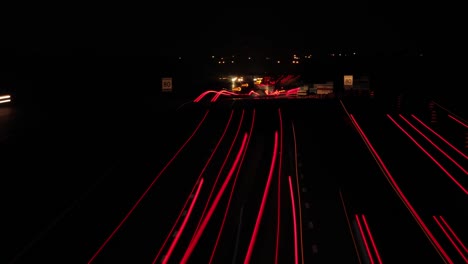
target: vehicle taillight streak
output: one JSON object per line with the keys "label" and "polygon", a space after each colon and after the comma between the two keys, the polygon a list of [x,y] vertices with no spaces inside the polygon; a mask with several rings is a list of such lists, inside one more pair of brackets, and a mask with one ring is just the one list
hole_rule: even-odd
{"label": "vehicle taillight streak", "polygon": [[126,221],[135,209],[140,203],[150,190],[159,178],[176,158],[179,154],[186,146],[197,132],[206,119],[209,113],[208,109],[192,133],[169,161],[158,174],[150,184],[130,210],[121,221],[109,236],[93,255],[88,262],[88,264],[93,262],[94,260],[103,249],[118,231],[121,227]]}
{"label": "vehicle taillight streak", "polygon": [[465,169],[456,161],[449,155],[436,144],[427,136],[420,130],[407,119],[402,115],[400,114],[399,116],[410,126],[422,136],[433,146],[440,152],[448,159],[453,163],[461,170],[466,174],[468,174],[468,171]]}
{"label": "vehicle taillight streak", "polygon": [[[216,145],[201,171],[196,182],[200,181],[203,175],[211,161],[223,139],[229,127],[233,117],[234,113],[234,111],[232,110],[229,118],[225,126],[225,128]],[[153,263],[155,263],[162,251],[166,243],[170,236],[173,232],[181,216],[184,212],[190,198],[197,186],[197,184],[195,183],[189,196],[181,210],[178,216],[166,238],[166,239],[155,257]]]}
{"label": "vehicle taillight streak", "polygon": [[[468,263],[468,259],[466,255],[464,254],[468,253],[467,249],[455,233],[450,227],[447,223],[442,217],[443,216],[436,217],[438,216],[433,216],[433,218],[437,224],[443,232],[447,238],[466,263]],[[448,228],[451,231],[447,231]],[[461,246],[463,250],[460,248]]]}
{"label": "vehicle taillight streak", "polygon": [[468,191],[460,182],[456,180],[454,176],[439,162],[424,148],[397,122],[390,115],[386,115],[404,134],[409,137],[412,142],[417,145],[419,149],[423,151],[443,172],[466,194],[468,194]]}
{"label": "vehicle taillight streak", "polygon": [[187,262],[195,248],[209,221],[215,210],[233,174],[236,169],[239,162],[244,149],[248,137],[248,133],[245,133],[240,149],[237,154],[233,164],[227,176],[226,177],[224,182],[214,200],[208,212],[204,218],[201,224],[199,229],[196,233],[193,240],[190,243],[187,249],[182,258],[181,263],[187,263]]}
{"label": "vehicle taillight streak", "polygon": [[465,154],[451,143],[446,139],[439,134],[417,117],[413,114],[411,116],[427,129],[430,131],[445,143],[462,156],[466,159],[468,159],[468,155]]}
{"label": "vehicle taillight streak", "polygon": [[278,133],[276,130],[275,134],[274,147],[272,160],[271,161],[270,170],[267,182],[264,191],[260,207],[255,224],[255,225],[250,241],[248,248],[247,253],[244,260],[244,264],[246,264],[250,263],[250,261],[253,251],[261,222],[266,202],[274,171],[278,152],[277,147],[278,149]]}
{"label": "vehicle taillight streak", "polygon": [[[255,122],[255,109],[253,109],[252,114],[252,119],[250,128],[246,145],[240,161],[240,164],[237,170],[232,186],[228,202],[226,207],[221,225],[217,236],[215,244],[210,257],[209,263],[212,263],[218,244],[224,228],[224,226],[226,219],[231,203],[232,198],[236,185],[240,170],[244,160],[249,144],[251,138],[253,133],[253,130]],[[232,144],[231,147],[233,146]]]}
{"label": "vehicle taillight streak", "polygon": [[387,178],[392,186],[411,213],[437,251],[439,253],[443,260],[449,263],[454,263],[442,247],[420,216],[403,193],[388,169],[382,160],[364,132],[359,125],[352,114],[349,114],[351,119],[356,128],[363,138],[370,151],[373,153],[381,167],[383,173]]}

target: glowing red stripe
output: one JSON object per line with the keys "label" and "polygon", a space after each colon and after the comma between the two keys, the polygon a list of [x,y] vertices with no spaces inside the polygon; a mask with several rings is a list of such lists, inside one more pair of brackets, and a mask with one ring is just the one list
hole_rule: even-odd
{"label": "glowing red stripe", "polygon": [[[197,182],[201,179],[206,169],[210,163],[219,146],[222,141],[231,122],[233,115],[234,111],[231,111],[231,113],[224,130],[215,147],[211,154],[200,173],[198,177]],[[175,228],[187,205],[189,201],[190,197],[190,195],[186,201],[174,223],[174,224],[163,243],[153,261],[155,264],[157,260],[169,238]],[[195,184],[190,194],[194,193],[196,186],[196,184]]]}
{"label": "glowing red stripe", "polygon": [[460,120],[451,115],[448,115],[448,117],[460,124],[466,128],[468,128],[468,125]]}
{"label": "glowing red stripe", "polygon": [[439,221],[436,217],[437,216],[433,216],[434,219],[437,224],[443,232],[447,238],[455,248],[456,250],[461,256],[464,259],[465,263],[468,263],[468,259],[466,258],[461,250],[455,242],[450,236],[444,227]]}
{"label": "glowing red stripe", "polygon": [[275,135],[274,148],[272,160],[271,162],[269,175],[265,188],[259,212],[257,218],[253,233],[249,244],[247,253],[245,258],[244,263],[250,263],[250,259],[252,254],[254,245],[256,240],[260,224],[263,214],[270,185],[275,166],[277,154],[278,142],[278,132],[275,132]]}
{"label": "glowing red stripe", "polygon": [[291,180],[291,176],[288,177],[289,182],[291,202],[292,208],[293,223],[294,233],[294,247],[295,251],[294,252],[295,260],[295,264],[298,264],[299,262],[298,250],[297,235],[297,228],[296,211],[295,206],[293,189]]}
{"label": "glowing red stripe", "polygon": [[450,226],[443,217],[444,216],[439,216],[439,217],[445,225],[456,240],[462,247],[466,254],[467,253],[468,255],[468,249],[461,240],[456,234]]}
{"label": "glowing red stripe", "polygon": [[213,99],[212,97],[211,102],[215,102],[220,96],[222,93],[222,91],[218,91],[218,93],[217,91],[214,97],[213,95]]}
{"label": "glowing red stripe", "polygon": [[223,194],[227,186],[232,175],[236,169],[241,155],[243,152],[248,135],[245,133],[240,149],[232,166],[221,188],[212,204],[199,229],[194,238],[190,243],[180,263],[187,263],[188,260],[198,242],[206,227]]}
{"label": "glowing red stripe", "polygon": [[457,162],[444,151],[431,140],[425,135],[408,120],[405,118],[400,114],[399,116],[408,124],[422,136],[429,142],[438,150],[453,163],[461,170],[466,174],[468,174],[468,171],[466,170]]}
{"label": "glowing red stripe", "polygon": [[181,235],[185,228],[188,220],[192,212],[194,206],[197,199],[203,183],[203,178],[201,178],[200,181],[198,188],[195,194],[191,204],[186,215],[182,224],[181,223],[181,227],[177,233],[169,248],[167,253],[164,258],[162,262],[164,264],[166,264],[171,256],[176,245],[179,240]]}
{"label": "glowing red stripe", "polygon": [[193,137],[199,129],[209,113],[208,109],[205,114],[197,126],[189,137],[179,149],[175,154],[157,175],[137,201],[126,215],[105,241],[94,254],[88,262],[88,264],[92,262],[103,249],[114,235],[115,235],[131,214],[139,204],[162,174],[175,159]]}
{"label": "glowing red stripe", "polygon": [[[294,148],[295,157],[294,155],[295,167],[296,184],[298,199],[298,203],[301,204],[301,198],[300,194],[298,169],[297,156],[297,146],[295,129],[294,124],[295,123],[291,122],[293,136]],[[304,263],[304,255],[302,233],[302,217],[301,206],[298,207],[299,215],[299,231],[301,247],[301,263]]]}
{"label": "glowing red stripe", "polygon": [[433,244],[440,253],[449,263],[454,263],[440,245],[421,218],[417,212],[410,203],[404,194],[399,187],[388,169],[376,151],[366,135],[357,122],[352,114],[349,114],[350,117],[353,123],[358,130],[361,135],[363,136],[364,140],[371,151],[377,159],[380,165],[384,172],[384,174],[389,180],[391,184],[397,192],[400,197],[412,214],[415,219]]}
{"label": "glowing red stripe", "polygon": [[229,198],[223,218],[217,237],[214,247],[211,254],[209,263],[212,263],[218,244],[222,233],[224,228],[225,220],[226,220],[228,211],[230,207],[231,201],[233,195],[237,180],[240,170],[240,168],[242,165],[249,145],[250,139],[252,135],[255,121],[255,109],[253,109],[252,119],[251,124],[249,135],[247,140],[246,147],[243,154],[242,155],[240,163],[239,168],[236,173],[233,184],[231,190]]}
{"label": "glowing red stripe", "polygon": [[202,99],[209,93],[214,93],[217,91],[213,91],[209,90],[211,91],[206,91],[201,94],[195,99],[194,100],[193,102],[198,102]]}
{"label": "glowing red stripe", "polygon": [[377,258],[378,263],[380,263],[381,264],[382,262],[379,252],[377,248],[373,237],[369,227],[367,221],[365,217],[365,215],[361,215],[364,225],[370,240],[372,246],[374,250],[374,252]]}
{"label": "glowing red stripe", "polygon": [[[244,120],[244,110],[242,110],[242,113],[237,130],[228,152],[220,169],[213,185],[211,189],[210,194],[207,199],[201,215],[194,233],[191,240],[193,240],[193,239],[199,228],[205,214],[214,192],[214,190],[221,174],[228,159],[235,142],[239,133],[242,123],[243,118]],[[224,132],[228,131],[227,130],[227,126],[226,129]]]}
{"label": "glowing red stripe", "polygon": [[275,259],[275,263],[278,263],[279,250],[280,232],[280,219],[281,213],[280,215],[281,209],[280,211],[281,195],[281,172],[282,168],[283,138],[283,124],[281,110],[282,109],[278,108],[279,121],[280,129],[280,145],[278,170],[277,195],[277,225],[276,242]]}
{"label": "glowing red stripe", "polygon": [[340,198],[343,208],[344,212],[347,222],[350,233],[352,238],[356,253],[357,253],[358,261],[360,263],[362,263],[359,251],[357,246],[355,237],[353,233],[354,233],[352,228],[351,223],[346,207],[343,196],[341,190],[339,192]]}
{"label": "glowing red stripe", "polygon": [[[205,207],[200,218],[200,220],[195,231],[196,232],[200,224],[201,220],[204,216],[207,207],[210,200],[212,196],[221,172],[223,167],[225,163],[223,163],[223,165],[219,173],[216,178],[215,182],[212,187],[210,194],[205,205]],[[222,136],[217,143],[217,144],[214,150],[211,154],[210,159],[211,160],[223,139],[227,131],[234,112],[235,111],[231,110],[231,115],[229,121],[224,130]],[[241,126],[244,115],[244,111],[243,109],[237,131],[234,140],[235,141],[236,139]],[[209,162],[207,162],[204,167],[200,174],[200,178],[203,175],[206,169],[209,164]],[[226,157],[225,161],[228,158]],[[234,142],[231,143],[234,144]]]}
{"label": "glowing red stripe", "polygon": [[223,90],[220,91],[216,92],[216,94],[211,100],[211,102],[215,102],[221,95],[238,95],[235,93]]}
{"label": "glowing red stripe", "polygon": [[427,129],[437,136],[439,138],[453,149],[458,153],[464,157],[464,158],[468,159],[468,155],[466,155],[461,151],[449,142],[443,137],[432,129],[422,121],[415,116],[416,115],[411,115],[411,116],[424,126]]}
{"label": "glowing red stripe", "polygon": [[468,190],[465,189],[449,172],[425,149],[403,128],[389,115],[387,113],[387,116],[397,127],[413,141],[432,161],[455,183],[458,187],[462,189],[462,191],[466,194],[468,194]]}
{"label": "glowing red stripe", "polygon": [[364,243],[365,248],[367,252],[368,257],[371,264],[375,263],[374,262],[371,252],[371,251],[368,244],[367,239],[361,225],[358,215],[355,215],[356,220],[359,230],[361,237]]}

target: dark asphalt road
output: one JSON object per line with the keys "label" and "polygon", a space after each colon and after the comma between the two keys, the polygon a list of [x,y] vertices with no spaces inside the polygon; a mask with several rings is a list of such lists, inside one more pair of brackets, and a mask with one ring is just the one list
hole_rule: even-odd
{"label": "dark asphalt road", "polygon": [[[465,153],[465,128],[450,120],[442,102],[434,107],[429,101],[410,98],[381,98],[377,96],[318,99],[278,99],[234,100],[227,98],[215,103],[189,103],[179,108],[183,101],[166,100],[170,108],[148,104],[129,104],[110,109],[72,109],[35,111],[12,106],[0,109],[3,129],[1,163],[5,182],[2,203],[4,210],[4,239],[9,240],[2,262],[11,263],[88,263],[89,259],[96,263],[149,263],[157,256],[160,264],[177,234],[171,231],[176,222],[179,228],[202,177],[203,182],[186,226],[168,263],[178,263],[186,254],[198,226],[206,224],[189,259],[189,263],[208,263],[213,252],[213,263],[243,263],[249,253],[249,245],[253,243],[251,263],[295,263],[295,240],[288,176],[292,178],[297,220],[297,250],[299,263],[365,263],[366,252],[357,228],[356,216],[365,215],[380,256],[385,263],[416,262],[445,263],[416,218],[415,212],[450,258],[457,264],[463,260],[432,217],[442,215],[462,241],[468,241],[466,203],[467,196],[437,165],[391,122],[386,113],[405,124],[397,115],[417,115]],[[348,116],[353,115],[415,211],[410,213],[408,205],[390,182]],[[463,173],[406,124],[406,129],[467,189],[468,181]],[[267,184],[269,188],[256,239],[251,242]],[[239,154],[239,167],[229,173],[244,139],[246,152]],[[467,161],[445,145],[448,153],[467,168]],[[182,151],[177,152],[200,122],[204,120],[197,132]],[[275,163],[270,180],[269,174],[275,147],[275,133],[278,133]],[[165,170],[165,166],[175,153],[179,154]],[[211,211],[212,217],[208,220],[199,217]],[[218,191],[224,188],[224,192],[215,203]],[[437,121],[431,123],[436,110]],[[219,242],[215,243],[222,226]],[[230,181],[223,182],[231,174]]]}

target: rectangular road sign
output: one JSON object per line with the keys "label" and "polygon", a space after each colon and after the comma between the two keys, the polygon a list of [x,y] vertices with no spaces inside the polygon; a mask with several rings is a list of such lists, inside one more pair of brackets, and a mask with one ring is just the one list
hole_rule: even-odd
{"label": "rectangular road sign", "polygon": [[172,92],[173,87],[172,86],[172,78],[170,77],[165,77],[163,78],[162,79],[162,91],[165,92]]}
{"label": "rectangular road sign", "polygon": [[353,86],[353,75],[344,75],[344,88],[347,89],[351,89]]}

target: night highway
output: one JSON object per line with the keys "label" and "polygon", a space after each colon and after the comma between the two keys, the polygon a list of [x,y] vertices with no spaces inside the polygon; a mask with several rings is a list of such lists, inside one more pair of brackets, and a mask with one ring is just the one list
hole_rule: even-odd
{"label": "night highway", "polygon": [[[80,121],[94,126],[99,136],[82,128],[78,133],[72,124],[80,120],[65,122],[62,126],[62,135],[50,136],[53,127],[43,133],[43,140],[57,140],[82,151],[90,152],[80,168],[80,154],[55,153],[55,162],[43,164],[47,158],[40,158],[40,150],[31,155],[37,157],[37,170],[75,179],[53,181],[44,176],[42,180],[29,180],[33,185],[22,190],[23,179],[10,180],[9,185],[14,191],[9,200],[19,200],[26,196],[37,201],[23,202],[22,212],[12,203],[7,207],[5,239],[12,241],[7,247],[4,261],[8,263],[348,263],[391,263],[412,262],[435,263],[468,263],[467,200],[468,191],[467,141],[468,123],[462,116],[436,101],[405,96],[385,97],[363,95],[319,97],[303,97],[292,95],[264,96],[238,95],[217,92],[205,94],[165,111],[163,116],[153,116],[154,111],[136,115],[132,110],[122,110],[111,122],[111,128],[103,131],[102,116]],[[23,154],[6,140],[2,143],[17,155],[12,157],[3,155],[1,163],[7,175],[14,176],[21,167],[15,158]],[[35,143],[36,149],[46,148],[46,144]],[[70,134],[78,141],[69,145]],[[12,120],[22,112],[12,111]],[[99,148],[90,148],[99,141]]]}

